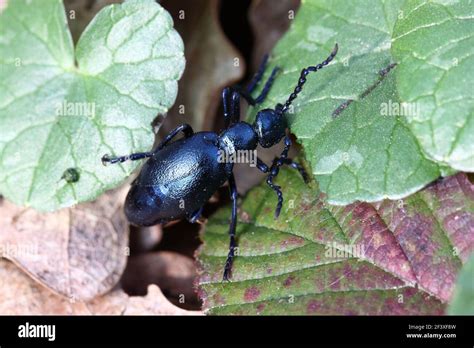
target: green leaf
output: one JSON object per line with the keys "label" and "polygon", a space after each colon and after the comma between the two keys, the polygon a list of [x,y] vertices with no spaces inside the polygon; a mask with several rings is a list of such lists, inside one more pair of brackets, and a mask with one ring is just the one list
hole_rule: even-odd
{"label": "green leaf", "polygon": [[[119,5],[111,5],[100,11],[83,33],[74,51],[62,1],[57,0],[40,1],[10,0],[1,15],[0,54],[2,67],[0,73],[0,192],[13,202],[45,211],[52,210],[93,199],[106,190],[116,186],[126,178],[137,165],[133,163],[104,167],[100,158],[105,154],[124,154],[150,150],[154,140],[151,123],[158,113],[165,113],[177,97],[177,81],[184,70],[183,43],[173,26],[172,18],[162,7],[151,0],[131,0]],[[66,180],[71,172],[78,173],[77,180]]]}
{"label": "green leaf", "polygon": [[474,248],[474,187],[463,173],[445,179],[403,200],[393,201],[387,200],[373,204],[357,203],[342,207],[327,205],[316,187],[307,187],[296,172],[284,168],[276,181],[282,188],[285,201],[280,218],[275,220],[273,214],[277,202],[275,194],[265,183],[251,191],[241,204],[237,226],[238,254],[234,260],[232,282],[222,282],[222,275],[228,249],[230,208],[223,208],[210,218],[203,237],[204,243],[198,254],[199,268],[199,293],[205,309],[214,314],[442,314],[451,296],[457,273]]}
{"label": "green leaf", "polygon": [[448,309],[448,313],[452,315],[474,315],[474,255],[472,255],[462,269],[458,276],[453,298]]}
{"label": "green leaf", "polygon": [[[446,159],[437,164],[439,157],[432,156],[424,141],[419,140],[425,136],[414,120],[417,104],[407,109],[405,87],[427,82],[424,75],[406,74],[411,65],[409,58],[399,61],[400,55],[392,56],[392,50],[399,52],[392,45],[392,39],[407,26],[398,25],[401,11],[411,3],[404,5],[405,1],[330,1],[310,0],[303,3],[290,29],[273,51],[271,65],[281,67],[283,71],[277,78],[267,100],[262,106],[250,110],[249,120],[253,120],[257,110],[284,102],[292,91],[303,67],[321,62],[329,55],[335,43],[339,43],[339,51],[334,61],[322,70],[308,76],[306,85],[294,103],[293,112],[288,115],[291,130],[303,146],[304,152],[315,177],[330,203],[343,205],[359,200],[371,202],[386,198],[395,199],[404,197],[418,190],[442,174],[454,171],[447,166],[454,162]],[[446,130],[445,123],[450,123],[450,127],[460,127],[465,123],[459,122],[464,116],[450,116],[437,123],[433,130],[424,128],[423,132],[433,131],[441,138]],[[472,82],[466,77],[446,87],[446,94],[457,95],[459,89],[464,89],[464,94],[470,93]],[[466,124],[460,152],[472,154],[474,143],[470,125]],[[468,110],[472,113],[472,99],[461,95],[464,111]],[[467,35],[464,27],[452,27],[457,35]],[[432,19],[432,12],[420,19],[423,23]],[[466,24],[472,16],[465,10]],[[459,53],[459,58],[469,55],[465,50]],[[425,118],[431,118],[421,106]],[[394,25],[398,33],[393,32]]]}
{"label": "green leaf", "polygon": [[462,171],[474,171],[474,100],[472,96],[474,89],[474,23],[474,8],[470,1],[435,1],[409,0],[403,7],[393,33],[392,52],[400,67],[396,70],[398,92],[402,101],[417,105],[420,113],[408,119],[410,127],[429,158]]}

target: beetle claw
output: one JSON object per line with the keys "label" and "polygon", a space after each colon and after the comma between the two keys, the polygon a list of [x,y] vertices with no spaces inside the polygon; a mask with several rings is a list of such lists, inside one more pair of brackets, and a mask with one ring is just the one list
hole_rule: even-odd
{"label": "beetle claw", "polygon": [[222,280],[226,282],[230,282],[231,281],[230,278],[229,269],[225,269],[223,276],[223,279]]}
{"label": "beetle claw", "polygon": [[110,158],[108,154],[104,154],[106,155],[102,156],[101,161],[104,166],[107,166],[109,161],[110,161]]}

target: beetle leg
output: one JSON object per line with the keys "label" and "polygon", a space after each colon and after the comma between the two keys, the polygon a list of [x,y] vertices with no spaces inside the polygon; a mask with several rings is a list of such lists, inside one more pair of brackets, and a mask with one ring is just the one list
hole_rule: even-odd
{"label": "beetle leg", "polygon": [[226,87],[222,93],[222,98],[224,113],[224,128],[227,128],[233,123],[239,122],[240,118],[240,95],[238,91],[231,87]]}
{"label": "beetle leg", "polygon": [[259,104],[264,101],[273,84],[274,80],[275,82],[275,77],[276,73],[281,69],[279,67],[275,67],[272,72],[265,85],[257,98],[252,97],[250,94],[248,89],[246,90],[237,87],[233,87],[233,90],[240,94],[250,105],[254,105]]}
{"label": "beetle leg", "polygon": [[186,139],[187,138],[188,138],[194,134],[194,132],[192,128],[189,124],[181,124],[181,125],[172,130],[165,138],[165,139],[161,141],[154,151],[155,152],[159,151],[167,145],[179,132],[183,132]]}
{"label": "beetle leg", "polygon": [[138,160],[151,157],[153,153],[160,150],[166,146],[172,139],[174,137],[181,131],[183,132],[186,138],[193,136],[194,132],[191,126],[187,124],[182,124],[170,132],[165,138],[157,147],[153,152],[134,153],[126,156],[111,157],[107,154],[104,155],[101,160],[104,165],[108,163],[120,163],[124,162],[128,160]]}
{"label": "beetle leg", "polygon": [[280,69],[277,67],[275,67],[272,72],[270,76],[267,80],[260,94],[260,95],[255,98],[253,98],[249,92],[249,90],[244,90],[238,87],[232,87],[232,89],[241,95],[248,103],[248,104],[253,105],[259,104],[264,101],[267,95],[270,90],[275,78],[276,74]]}
{"label": "beetle leg", "polygon": [[[283,164],[289,165],[291,167],[299,171],[305,183],[309,183],[309,177],[306,171],[302,165],[296,162],[295,162],[289,158],[285,158],[281,160],[283,160]],[[260,158],[257,158],[257,167],[260,171],[264,173],[268,173],[270,169]]]}
{"label": "beetle leg", "polygon": [[191,214],[191,215],[188,219],[188,220],[190,223],[194,223],[198,222],[199,224],[199,220],[201,216],[203,209],[203,207],[200,208]]}
{"label": "beetle leg", "polygon": [[120,163],[124,162],[128,160],[132,160],[133,161],[151,157],[152,156],[152,152],[146,152],[142,153],[134,153],[129,155],[116,157],[111,157],[107,154],[104,155],[101,160],[102,160],[103,165],[106,165],[108,163],[114,164],[115,163]]}
{"label": "beetle leg", "polygon": [[228,128],[229,125],[240,120],[240,95],[251,105],[254,105],[263,102],[269,91],[274,81],[274,78],[279,69],[278,66],[274,68],[270,76],[266,82],[262,91],[258,97],[254,99],[251,94],[255,89],[262,77],[265,71],[268,55],[265,56],[256,73],[249,84],[245,89],[237,86],[224,88],[222,95],[222,100],[224,112],[224,128]]}
{"label": "beetle leg", "polygon": [[228,128],[231,122],[231,116],[230,112],[231,112],[229,104],[229,96],[231,92],[231,91],[230,87],[226,87],[222,92],[222,100],[224,112],[224,128]]}
{"label": "beetle leg", "polygon": [[283,158],[283,163],[299,171],[300,175],[301,175],[305,183],[309,183],[309,177],[306,171],[302,165],[296,162],[289,158],[285,158],[284,160]]}
{"label": "beetle leg", "polygon": [[264,173],[267,173],[269,171],[269,167],[259,158],[257,156],[257,168]]}
{"label": "beetle leg", "polygon": [[236,123],[240,121],[240,95],[237,91],[233,91],[233,93],[231,99],[232,119],[232,123]]}
{"label": "beetle leg", "polygon": [[267,95],[270,90],[273,83],[276,75],[277,73],[280,69],[279,67],[275,67],[272,71],[271,75],[270,76],[266,82],[259,96],[255,99],[255,103],[258,104],[262,103],[265,99]]}
{"label": "beetle leg", "polygon": [[229,184],[230,195],[232,200],[232,210],[231,223],[229,229],[229,233],[230,239],[228,256],[225,264],[223,278],[224,281],[228,281],[230,276],[233,260],[235,253],[236,242],[235,239],[236,228],[237,218],[237,195],[238,197],[235,181],[234,175],[232,173],[228,180]]}
{"label": "beetle leg", "polygon": [[247,89],[247,93],[250,94],[252,93],[262,77],[266,68],[267,62],[269,57],[267,53],[266,55],[264,55],[263,59],[257,71],[249,84],[248,83]]}
{"label": "beetle leg", "polygon": [[269,167],[261,160],[257,157],[257,168],[264,173],[271,172],[267,177],[266,182],[268,186],[276,192],[278,198],[278,202],[277,207],[275,213],[275,217],[276,219],[279,215],[283,201],[283,195],[280,186],[274,184],[273,179],[278,175],[279,171],[279,166],[276,165],[278,160],[277,157],[274,161],[271,167]]}
{"label": "beetle leg", "polygon": [[[229,108],[226,104],[226,101],[228,101],[231,90],[233,93],[237,93],[245,99],[250,105],[254,105],[263,102],[269,91],[274,81],[275,75],[279,70],[278,66],[274,68],[270,76],[266,82],[262,91],[258,97],[254,98],[251,95],[254,91],[258,84],[261,80],[265,71],[267,64],[268,59],[268,55],[265,55],[257,71],[252,79],[245,89],[241,87],[237,86],[232,87],[228,87],[224,90],[222,95],[224,106],[224,112],[226,120],[230,118],[231,115],[230,112],[234,112],[234,116],[240,116],[240,110],[236,111],[229,110]],[[232,104],[236,98],[233,94],[232,96]],[[228,121],[227,125],[231,124]]]}
{"label": "beetle leg", "polygon": [[272,173],[267,177],[266,182],[268,186],[276,192],[278,200],[277,207],[276,206],[274,217],[275,215],[275,220],[279,215],[282,207],[283,201],[283,195],[281,189],[281,187],[273,183],[273,179],[278,175],[279,168],[275,167],[272,171]]}
{"label": "beetle leg", "polygon": [[282,207],[283,201],[283,195],[281,191],[281,187],[273,183],[273,179],[277,176],[279,172],[279,168],[287,161],[288,152],[290,148],[291,144],[291,139],[287,135],[285,138],[285,145],[284,149],[280,155],[280,157],[275,159],[270,169],[266,164],[259,160],[257,162],[257,166],[261,171],[265,173],[270,172],[270,173],[267,177],[266,181],[269,187],[273,189],[276,193],[278,198],[278,202],[275,211],[275,218],[278,218]]}

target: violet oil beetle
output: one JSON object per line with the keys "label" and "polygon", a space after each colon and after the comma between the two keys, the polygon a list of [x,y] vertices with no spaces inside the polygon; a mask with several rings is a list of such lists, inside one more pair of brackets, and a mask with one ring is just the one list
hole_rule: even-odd
{"label": "violet oil beetle", "polygon": [[[279,157],[274,160],[271,166],[267,166],[263,161],[257,158],[256,168],[267,174],[266,183],[277,194],[278,202],[275,211],[275,219],[279,216],[283,202],[281,187],[273,183],[282,165],[288,165],[299,171],[307,183],[308,177],[302,166],[287,157],[291,144],[286,116],[293,101],[302,90],[308,74],[319,70],[330,63],[337,54],[338,48],[337,43],[330,55],[320,64],[302,69],[297,85],[284,104],[278,104],[272,109],[268,108],[259,111],[253,124],[240,121],[240,97],[244,98],[249,104],[255,106],[264,101],[273,83],[279,68],[274,68],[259,95],[255,99],[252,94],[263,76],[267,63],[267,55],[247,88],[229,87],[225,88],[222,93],[225,129],[219,134],[212,132],[194,132],[189,124],[183,124],[172,130],[152,152],[136,153],[120,157],[102,156],[103,164],[147,159],[138,176],[133,182],[125,203],[125,213],[131,224],[142,226],[148,226],[185,218],[194,223],[199,219],[204,205],[226,180],[229,184],[232,207],[231,221],[229,231],[230,238],[228,255],[224,266],[223,279],[229,281],[236,245],[235,237],[237,218],[237,191],[233,171],[233,163],[219,161],[220,152],[231,153],[240,150],[254,150],[259,143],[263,148],[272,147],[284,139],[284,148]],[[172,141],[179,133],[184,133],[182,138]]]}

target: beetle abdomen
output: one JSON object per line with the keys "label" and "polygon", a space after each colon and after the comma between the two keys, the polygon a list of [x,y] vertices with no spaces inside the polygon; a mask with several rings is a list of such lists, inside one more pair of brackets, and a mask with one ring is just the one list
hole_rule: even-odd
{"label": "beetle abdomen", "polygon": [[137,225],[151,225],[159,223],[188,217],[206,203],[212,195],[226,180],[232,169],[228,164],[218,162],[219,149],[217,145],[217,134],[209,132],[199,132],[189,138],[177,140],[154,154],[144,165],[138,177],[133,183],[126,200],[125,207],[125,212],[129,221]]}

